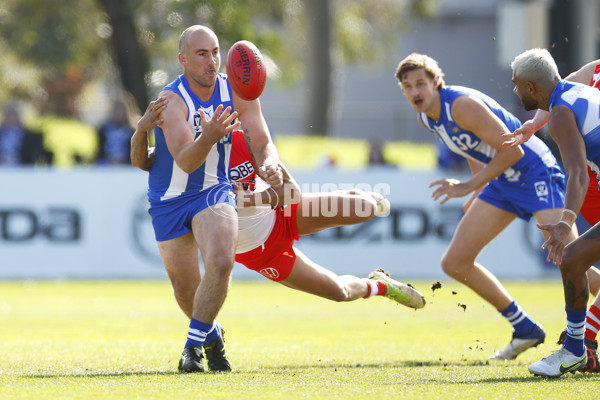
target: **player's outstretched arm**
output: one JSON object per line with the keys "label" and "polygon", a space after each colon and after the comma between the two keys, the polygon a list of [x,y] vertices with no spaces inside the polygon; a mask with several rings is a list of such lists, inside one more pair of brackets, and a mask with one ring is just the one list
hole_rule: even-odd
{"label": "player's outstretched arm", "polygon": [[163,122],[162,112],[166,107],[167,103],[167,99],[163,96],[154,101],[150,102],[144,114],[140,119],[137,124],[136,130],[132,136],[131,141],[131,149],[130,153],[132,165],[146,171],[150,170],[154,161],[154,147],[150,148],[148,138],[150,131]]}
{"label": "player's outstretched arm", "polygon": [[548,122],[549,112],[538,109],[532,119],[523,123],[521,127],[510,133],[506,133],[502,135],[505,140],[502,146],[516,147],[526,142],[540,129]]}
{"label": "player's outstretched arm", "polygon": [[249,101],[241,100],[234,92],[233,96],[235,107],[239,113],[239,117],[250,149],[254,157],[257,168],[257,172],[261,178],[267,182],[270,186],[275,187],[281,186],[283,183],[282,171],[279,166],[279,156],[276,148],[271,138],[268,127],[262,113],[259,99]]}
{"label": "player's outstretched arm", "polygon": [[[331,192],[311,193],[303,193],[297,213],[297,226],[299,235],[306,235],[315,233],[330,228],[356,224],[368,221],[374,217],[378,211],[378,202],[385,199],[384,195],[374,192],[366,192],[356,189],[350,190],[343,190]],[[384,212],[382,216],[387,214]]]}
{"label": "player's outstretched arm", "polygon": [[[580,69],[568,75],[565,80],[573,82],[581,83],[587,85],[591,83],[594,77],[596,67],[600,62],[600,58],[590,62],[581,67]],[[600,79],[598,78],[594,80]]]}

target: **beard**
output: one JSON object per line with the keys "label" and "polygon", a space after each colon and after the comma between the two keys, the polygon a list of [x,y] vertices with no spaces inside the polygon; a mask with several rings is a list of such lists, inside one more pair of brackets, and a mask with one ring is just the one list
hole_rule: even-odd
{"label": "beard", "polygon": [[200,77],[202,78],[194,79],[194,80],[199,86],[208,88],[214,86],[216,82],[216,78],[214,79],[208,79],[204,77]]}
{"label": "beard", "polygon": [[202,87],[206,87],[208,88],[214,86],[217,78],[216,75],[212,77],[208,77],[203,73],[199,74],[193,73],[192,72],[191,77],[195,83]]}
{"label": "beard", "polygon": [[530,111],[535,110],[539,108],[537,103],[531,98],[527,98],[523,97],[522,99],[521,97],[521,101],[525,109],[525,110]]}

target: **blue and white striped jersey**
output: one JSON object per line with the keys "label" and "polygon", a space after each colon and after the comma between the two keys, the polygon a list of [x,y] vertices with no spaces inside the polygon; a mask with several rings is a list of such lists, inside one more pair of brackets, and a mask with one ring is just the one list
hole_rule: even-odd
{"label": "blue and white striped jersey", "polygon": [[565,106],[572,110],[575,117],[578,129],[583,138],[586,148],[586,153],[588,164],[594,173],[600,178],[600,92],[595,88],[585,85],[561,80],[554,89],[549,101],[549,110],[556,106]]}
{"label": "blue and white striped jersey", "polygon": [[[229,170],[231,147],[231,134],[229,134],[212,147],[204,164],[194,172],[187,174],[176,164],[167,146],[163,130],[159,127],[155,127],[155,144],[156,148],[155,159],[149,175],[149,185],[148,196],[150,203],[159,202],[183,196],[188,196],[210,188],[218,184],[229,184]],[[175,92],[184,100],[188,109],[188,122],[197,138],[201,133],[200,115],[197,110],[202,108],[209,119],[213,117],[215,111],[219,104],[223,104],[224,109],[230,105],[233,111],[232,91],[225,74],[218,74],[214,94],[208,102],[204,102],[192,92],[186,78],[182,75],[163,89]]]}
{"label": "blue and white striped jersey", "polygon": [[[447,86],[439,90],[441,105],[440,119],[435,122],[424,113],[420,113],[419,117],[424,126],[437,135],[450,150],[464,157],[487,165],[496,154],[497,150],[482,140],[475,134],[460,127],[453,119],[451,113],[452,104],[459,96],[472,96],[482,101],[506,126],[511,133],[522,125],[517,118],[502,107],[494,100],[488,96],[476,90],[459,86]],[[522,145],[524,156],[510,168],[496,178],[502,181],[519,181],[521,176],[542,164],[549,168],[557,165],[557,161],[547,146],[539,138],[532,136],[530,140]]]}

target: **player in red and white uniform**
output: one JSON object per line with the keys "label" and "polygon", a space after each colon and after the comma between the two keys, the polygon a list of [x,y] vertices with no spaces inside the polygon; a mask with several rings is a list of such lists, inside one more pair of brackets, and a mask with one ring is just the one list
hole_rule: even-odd
{"label": "player in red and white uniform", "polygon": [[[233,131],[230,176],[236,187],[239,231],[236,261],[272,280],[289,287],[336,301],[349,301],[381,294],[408,307],[421,308],[426,304],[423,296],[416,289],[392,279],[380,270],[372,272],[367,279],[348,275],[340,276],[316,264],[294,246],[294,242],[302,236],[318,232],[327,228],[355,224],[369,220],[376,215],[387,214],[384,204],[388,201],[379,193],[356,190],[300,194],[299,188],[283,164],[284,185],[277,189],[271,188],[255,174],[251,156],[242,131]],[[327,212],[322,212],[322,207],[326,208]],[[336,209],[335,215],[329,216]]]}
{"label": "player in red and white uniform", "polygon": [[[229,178],[236,187],[238,210],[238,238],[236,261],[272,280],[292,288],[336,301],[348,301],[380,295],[391,299],[409,307],[417,309],[425,306],[425,299],[419,291],[391,278],[381,269],[370,273],[368,279],[348,275],[339,276],[315,263],[292,245],[300,236],[315,233],[328,228],[359,223],[389,212],[389,202],[379,193],[354,190],[320,193],[308,193],[300,195],[299,187],[280,161],[285,183],[276,189],[269,186],[257,176],[251,155],[242,131],[236,130],[231,135],[230,173]],[[149,148],[146,133],[162,122],[161,113],[167,101],[163,97],[150,105],[138,123],[137,129],[132,139],[132,164],[145,171],[150,169],[154,160],[154,148]],[[326,212],[322,212],[322,206],[326,207]],[[335,215],[329,215],[336,209]]]}
{"label": "player in red and white uniform", "polygon": [[[600,364],[597,352],[597,344],[596,337],[600,328],[600,271],[594,267],[588,270],[587,274],[591,293],[597,293],[593,305],[588,309],[586,317],[585,343],[588,357],[586,368],[587,372],[600,372]],[[600,194],[598,177],[588,165],[588,173],[590,181],[580,213],[591,227],[600,221]],[[537,110],[534,117],[512,133],[504,135],[507,140],[504,145],[516,146],[525,142],[548,122],[549,112],[542,110]],[[600,59],[588,63],[576,71],[567,76],[565,80],[589,85],[600,90]],[[565,332],[562,333],[559,343],[563,340]]]}

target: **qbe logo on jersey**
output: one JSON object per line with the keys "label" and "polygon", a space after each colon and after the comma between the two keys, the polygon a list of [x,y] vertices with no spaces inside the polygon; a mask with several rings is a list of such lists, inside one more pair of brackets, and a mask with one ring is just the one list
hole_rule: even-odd
{"label": "qbe logo on jersey", "polygon": [[539,181],[541,182],[536,182],[534,183],[536,192],[537,197],[546,197],[550,194],[549,193],[547,185],[545,181]]}

